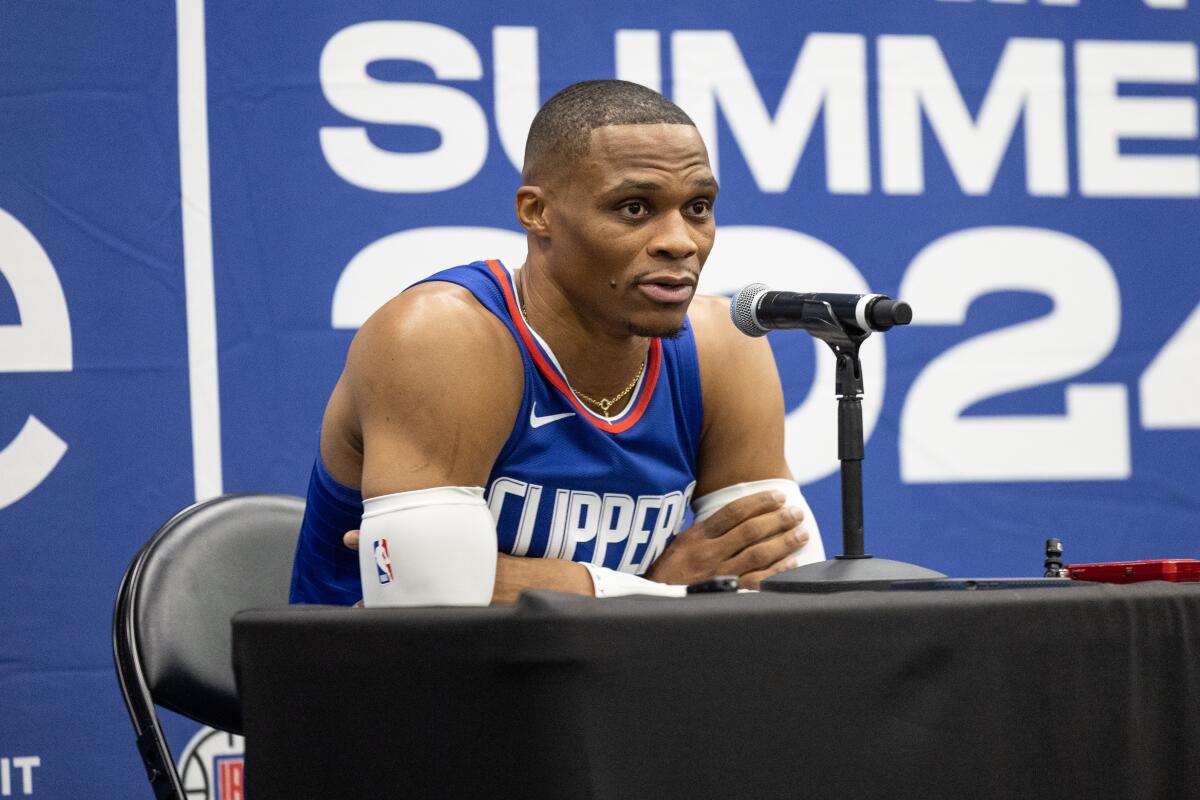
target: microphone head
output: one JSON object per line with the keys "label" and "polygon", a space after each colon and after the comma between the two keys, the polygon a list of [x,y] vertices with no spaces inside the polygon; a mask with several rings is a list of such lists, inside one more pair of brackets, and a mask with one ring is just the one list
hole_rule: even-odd
{"label": "microphone head", "polygon": [[763,283],[751,283],[738,290],[731,299],[730,314],[734,326],[743,334],[754,337],[760,337],[769,333],[767,329],[758,324],[755,308],[761,295],[770,289]]}

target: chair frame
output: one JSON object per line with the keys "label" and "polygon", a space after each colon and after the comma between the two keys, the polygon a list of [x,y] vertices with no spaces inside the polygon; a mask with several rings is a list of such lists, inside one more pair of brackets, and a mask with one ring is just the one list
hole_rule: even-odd
{"label": "chair frame", "polygon": [[[124,573],[116,598],[113,617],[112,640],[115,667],[123,698],[135,731],[137,748],[157,800],[188,800],[180,776],[160,723],[153,692],[148,684],[143,667],[143,644],[137,621],[144,568],[161,540],[172,533],[179,524],[212,505],[237,497],[253,496],[255,492],[223,495],[196,503],[180,511],[165,522],[139,550]],[[204,725],[208,721],[189,715]],[[231,730],[230,733],[240,734],[242,730]]]}

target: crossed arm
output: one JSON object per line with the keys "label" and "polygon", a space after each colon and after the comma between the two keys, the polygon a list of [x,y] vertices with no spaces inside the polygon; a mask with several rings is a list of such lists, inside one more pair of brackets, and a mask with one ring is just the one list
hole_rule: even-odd
{"label": "crossed arm", "polygon": [[[485,486],[490,470],[512,427],[520,404],[523,377],[520,355],[506,328],[462,287],[435,283],[414,287],[390,302],[361,329],[351,348],[346,369],[331,398],[322,429],[322,456],[334,477],[350,485],[360,485],[364,498],[440,486]],[[773,478],[791,478],[783,456],[783,400],[771,353],[764,340],[750,340],[732,329],[724,300],[697,297],[690,313],[697,337],[705,412],[695,497],[735,484]],[[649,569],[646,577],[664,583],[689,583],[722,574],[738,574],[751,589],[766,577],[790,566],[792,555],[808,540],[802,511],[786,504],[783,494],[766,492],[740,498],[678,535]],[[527,589],[539,588],[592,595],[592,577],[580,563],[498,555],[492,602],[513,602]],[[357,531],[346,536],[347,546],[357,546]]]}

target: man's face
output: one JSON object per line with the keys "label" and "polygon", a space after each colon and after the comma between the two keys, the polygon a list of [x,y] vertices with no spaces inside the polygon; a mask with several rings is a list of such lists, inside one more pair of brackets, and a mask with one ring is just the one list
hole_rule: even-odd
{"label": "man's face", "polygon": [[609,126],[592,130],[589,152],[548,186],[546,215],[550,225],[550,267],[561,288],[579,310],[612,333],[651,336],[673,336],[681,328],[702,267],[712,247],[715,233],[713,206],[718,189],[702,139],[694,126],[675,124]]}

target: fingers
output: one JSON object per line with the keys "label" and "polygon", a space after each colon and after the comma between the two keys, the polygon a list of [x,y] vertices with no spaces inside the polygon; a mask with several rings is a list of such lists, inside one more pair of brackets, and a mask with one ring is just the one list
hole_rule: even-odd
{"label": "fingers", "polygon": [[713,538],[721,536],[745,521],[782,508],[786,497],[779,491],[769,491],[756,493],[733,501],[724,506],[700,524],[706,537]]}
{"label": "fingers", "polygon": [[352,530],[345,533],[343,537],[343,544],[349,549],[357,551],[359,546],[360,532],[359,530]]}
{"label": "fingers", "polygon": [[763,581],[783,571],[799,566],[800,558],[790,556],[765,569],[749,573],[739,577],[739,588],[760,590]]}
{"label": "fingers", "polygon": [[[723,561],[733,558],[745,550],[799,527],[804,519],[803,510],[797,506],[785,506],[772,511],[761,514],[742,522],[713,543],[719,547],[719,557]],[[777,559],[759,565],[765,566]]]}
{"label": "fingers", "polygon": [[795,527],[744,549],[731,559],[722,565],[722,569],[728,569],[729,573],[745,577],[764,571],[773,574],[796,565],[793,561],[795,553],[807,543],[809,538],[808,530],[803,527]]}
{"label": "fingers", "polygon": [[[740,576],[740,588],[755,589],[760,589],[763,581],[779,573],[800,566],[802,559],[795,552],[764,569],[753,571],[744,575]],[[804,529],[803,542],[807,543],[809,536],[808,532]]]}
{"label": "fingers", "polygon": [[[802,546],[807,537],[792,539],[779,538],[797,528],[804,515],[801,508],[783,506],[787,499],[781,492],[768,491],[746,496],[731,502],[703,521],[697,523],[677,536],[650,567],[647,577],[666,583],[688,583],[721,574],[743,575],[767,569]],[[742,553],[774,539],[779,540],[768,546]]]}

